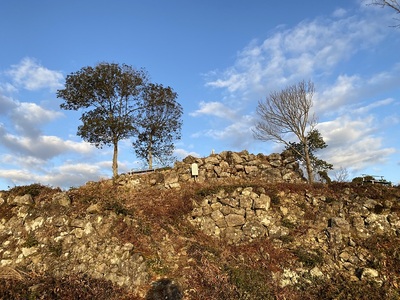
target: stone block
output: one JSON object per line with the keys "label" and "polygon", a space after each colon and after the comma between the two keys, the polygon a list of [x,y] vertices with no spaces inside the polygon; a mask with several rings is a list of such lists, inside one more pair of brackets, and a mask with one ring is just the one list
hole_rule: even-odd
{"label": "stone block", "polygon": [[230,214],[225,216],[225,220],[227,224],[228,227],[232,227],[241,226],[245,224],[245,220],[244,215]]}
{"label": "stone block", "polygon": [[243,196],[242,195],[239,199],[239,204],[241,208],[246,209],[252,209],[253,207],[253,199],[249,197]]}
{"label": "stone block", "polygon": [[64,207],[69,207],[71,204],[71,200],[67,194],[66,192],[61,192],[54,195],[53,194],[52,201],[54,203],[60,205]]}
{"label": "stone block", "polygon": [[271,199],[268,195],[264,194],[261,194],[258,198],[254,199],[254,207],[255,209],[268,210],[270,207],[271,203]]}
{"label": "stone block", "polygon": [[13,200],[12,198],[11,204],[24,205],[29,205],[34,203],[33,200],[32,196],[30,194],[26,194],[22,196],[16,196]]}

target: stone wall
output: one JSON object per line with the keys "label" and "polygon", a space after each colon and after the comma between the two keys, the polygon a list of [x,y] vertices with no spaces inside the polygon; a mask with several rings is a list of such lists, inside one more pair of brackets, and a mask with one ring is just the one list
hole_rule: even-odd
{"label": "stone wall", "polygon": [[[243,244],[261,237],[267,237],[273,240],[280,247],[284,245],[306,255],[308,260],[317,262],[313,268],[299,269],[297,273],[291,273],[281,280],[282,285],[295,283],[297,279],[303,276],[323,276],[332,272],[341,272],[353,280],[373,280],[382,285],[385,276],[372,266],[379,265],[381,259],[387,259],[376,255],[372,249],[377,245],[373,238],[395,238],[400,236],[399,199],[373,199],[367,196],[361,196],[350,188],[346,188],[332,196],[308,192],[266,191],[263,187],[248,187],[238,187],[233,190],[222,188],[217,192],[206,196],[201,202],[194,201],[194,208],[188,219],[192,224],[207,234],[230,244]],[[400,254],[396,254],[395,261],[400,261]]]}
{"label": "stone wall", "polygon": [[[143,174],[124,174],[118,180],[122,192],[133,195],[131,188],[139,192],[152,186],[162,194],[176,193],[183,183],[220,181],[216,189],[206,190],[201,194],[202,198],[194,197],[186,200],[193,202],[193,210],[183,217],[206,234],[229,244],[244,244],[265,236],[278,248],[285,248],[297,254],[296,269],[284,269],[277,281],[282,286],[294,284],[302,278],[316,277],[327,278],[332,274],[343,273],[352,280],[372,280],[381,285],[386,279],[385,267],[376,267],[389,258],[378,255],[373,238],[398,239],[400,235],[400,207],[398,193],[385,193],[389,187],[373,187],[370,191],[365,187],[357,187],[350,184],[331,190],[329,186],[314,188],[307,185],[263,185],[269,182],[304,182],[294,159],[286,154],[254,155],[245,151],[237,153],[227,151],[204,158],[187,157],[172,169]],[[6,269],[32,271],[38,274],[51,273],[57,275],[82,273],[94,278],[109,279],[114,283],[134,289],[148,285],[155,269],[163,271],[162,262],[179,271],[191,267],[188,249],[196,240],[181,233],[172,224],[156,230],[162,238],[156,241],[141,220],[142,205],[138,204],[134,213],[120,214],[116,206],[114,210],[101,205],[99,201],[94,187],[87,204],[74,203],[73,191],[55,193],[50,200],[35,202],[29,194],[10,197],[0,192],[0,273]],[[156,250],[150,255],[140,251],[140,245],[134,245],[137,232],[148,239],[150,245],[154,245]],[[129,243],[116,236],[117,230],[131,230]],[[198,177],[194,178],[190,172],[192,163],[198,164]],[[244,179],[230,185],[223,184],[226,179]],[[399,252],[393,252],[393,260],[400,262]],[[208,186],[195,184],[196,189]],[[97,183],[112,185],[111,181]]]}
{"label": "stone wall", "polygon": [[[101,211],[98,205],[92,205],[82,212],[70,210],[71,200],[64,191],[54,195],[52,203],[44,203],[40,206],[36,206],[30,194],[4,199],[0,197],[2,208],[8,210],[5,214],[3,210],[0,222],[0,272],[6,268],[32,271],[38,274],[53,274],[58,277],[67,274],[86,274],[94,278],[104,278],[120,285],[131,286],[139,286],[147,282],[147,267],[143,256],[134,252],[134,244],[121,242],[113,234],[113,227],[120,218],[112,211]],[[129,224],[135,221],[127,215],[124,220]]]}
{"label": "stone wall", "polygon": [[232,192],[228,192],[222,189],[217,194],[206,196],[200,203],[194,202],[195,207],[189,219],[193,224],[201,229],[207,234],[220,238],[232,244],[249,241],[259,237],[271,234],[274,229],[270,227],[270,218],[268,211],[271,205],[271,199],[262,188],[254,189],[251,186],[246,188],[237,188]]}
{"label": "stone wall", "polygon": [[[247,151],[238,152],[224,151],[219,154],[213,154],[205,158],[198,158],[191,156],[186,157],[182,162],[176,162],[172,169],[164,170],[158,170],[153,173],[148,173],[138,174],[132,173],[120,175],[119,184],[135,188],[142,188],[150,185],[153,186],[158,185],[167,188],[180,188],[181,183],[188,182],[204,182],[216,180],[233,179],[252,179],[257,178],[267,182],[300,182],[304,181],[298,162],[287,151],[280,154],[276,153],[268,155],[258,154],[251,154]],[[198,169],[198,176],[192,176],[192,164],[196,164]]]}

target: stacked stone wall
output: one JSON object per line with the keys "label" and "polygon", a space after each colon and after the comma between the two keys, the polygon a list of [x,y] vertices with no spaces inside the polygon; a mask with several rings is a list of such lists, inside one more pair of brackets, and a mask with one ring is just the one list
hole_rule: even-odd
{"label": "stacked stone wall", "polygon": [[[185,182],[204,182],[216,180],[233,179],[252,179],[257,178],[269,182],[303,182],[304,180],[298,163],[295,159],[289,152],[275,153],[269,155],[257,154],[251,154],[247,151],[238,152],[224,151],[218,154],[213,154],[204,158],[200,158],[189,156],[184,159],[180,162],[176,162],[172,169],[164,170],[157,170],[153,172],[137,174],[133,173],[120,175],[119,184],[137,188],[158,185],[165,188],[180,188],[181,184]],[[192,168],[195,163],[198,175],[193,175]]]}

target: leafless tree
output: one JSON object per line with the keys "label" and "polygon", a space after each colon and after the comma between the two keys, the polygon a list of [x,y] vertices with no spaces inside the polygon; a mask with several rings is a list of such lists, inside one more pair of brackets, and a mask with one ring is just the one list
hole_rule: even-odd
{"label": "leafless tree", "polygon": [[[398,0],[371,0],[370,5],[374,5],[379,6],[383,8],[385,7],[389,7],[394,10],[397,14],[400,14],[400,4]],[[398,25],[394,25],[394,27],[399,27],[400,29],[400,24],[396,24]],[[400,21],[400,19],[395,19],[398,21]]]}
{"label": "leafless tree", "polygon": [[335,181],[340,182],[347,182],[349,179],[349,173],[347,169],[343,167],[341,167],[335,171],[334,175]]}
{"label": "leafless tree", "polygon": [[303,148],[301,152],[293,149],[304,161],[307,173],[309,183],[312,183],[314,179],[310,156],[309,147],[307,140],[308,133],[314,129],[316,124],[316,118],[310,111],[313,104],[313,96],[315,91],[313,82],[307,82],[303,81],[288,87],[278,92],[273,92],[267,97],[265,101],[259,101],[256,112],[260,119],[256,124],[253,130],[254,137],[259,140],[268,141],[272,141],[285,144],[287,147],[291,147],[291,143],[288,140],[288,135],[293,134],[297,137]]}

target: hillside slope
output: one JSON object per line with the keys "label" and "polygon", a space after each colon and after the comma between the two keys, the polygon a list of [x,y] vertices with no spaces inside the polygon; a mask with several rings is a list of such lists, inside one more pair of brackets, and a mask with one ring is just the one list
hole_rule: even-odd
{"label": "hillside slope", "polygon": [[269,181],[256,176],[234,178],[229,176],[215,180],[192,181],[186,180],[170,186],[171,170],[121,178],[116,181],[91,182],[81,187],[63,191],[38,184],[10,189],[1,193],[0,218],[0,299],[144,299],[151,288],[153,282],[167,278],[175,289],[175,300],[182,294],[184,299],[399,299],[400,271],[400,191],[398,187],[386,187],[374,185],[330,184],[318,184],[311,186],[301,182]]}

